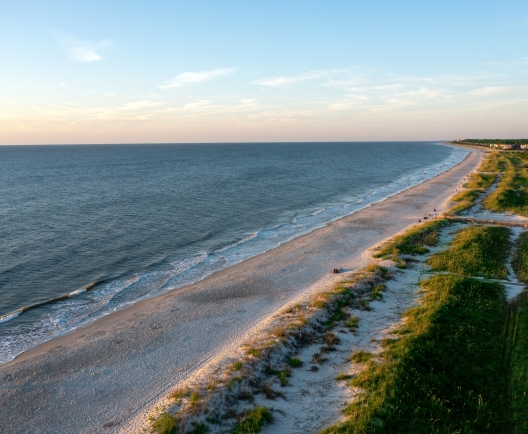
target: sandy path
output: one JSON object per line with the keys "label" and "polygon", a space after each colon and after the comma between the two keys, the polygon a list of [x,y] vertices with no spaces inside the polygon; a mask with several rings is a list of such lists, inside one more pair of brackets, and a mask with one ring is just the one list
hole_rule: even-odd
{"label": "sandy path", "polygon": [[141,303],[106,317],[87,327],[41,345],[0,367],[0,432],[18,433],[95,432],[134,432],[131,428],[144,419],[151,406],[172,387],[221,354],[239,346],[246,334],[289,301],[311,288],[325,286],[337,277],[328,273],[335,267],[350,269],[364,265],[366,249],[404,229],[435,208],[440,209],[464,177],[478,166],[483,152],[474,151],[459,165],[447,172],[387,200],[285,244],[273,250],[217,273],[199,283]]}

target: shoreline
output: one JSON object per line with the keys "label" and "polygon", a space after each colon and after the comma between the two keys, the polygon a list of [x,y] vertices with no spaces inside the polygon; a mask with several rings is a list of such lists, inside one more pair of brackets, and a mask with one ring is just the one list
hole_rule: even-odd
{"label": "shoreline", "polygon": [[[419,183],[407,186],[380,199],[369,202],[348,214],[335,217],[325,222],[305,230],[295,235],[291,238],[286,239],[276,246],[249,257],[237,263],[215,271],[201,279],[161,293],[149,295],[142,299],[128,303],[118,307],[113,311],[104,314],[92,321],[63,332],[44,341],[16,355],[15,358],[8,362],[0,363],[0,368],[10,364],[20,359],[24,359],[26,354],[56,340],[78,332],[95,324],[108,316],[115,315],[124,310],[130,309],[136,304],[149,301],[184,289],[191,289],[192,286],[211,277],[216,274],[254,258],[279,248],[283,245],[302,237],[309,235],[318,230],[327,227],[337,221],[344,219],[373,206],[388,200],[405,192],[410,189],[423,184],[429,181],[435,177],[445,173],[457,166],[466,160],[472,150],[466,147],[469,153],[460,161],[435,175],[431,178],[420,181]],[[61,300],[67,299],[74,294],[91,290],[97,283],[92,282],[84,287],[39,303],[22,307],[0,317],[0,323],[15,317],[26,311]],[[447,142],[438,142],[436,145],[452,147],[457,147]],[[425,171],[430,169],[437,164],[433,164],[422,170]]]}
{"label": "shoreline", "polygon": [[[306,235],[335,221],[347,217],[372,205],[386,200],[428,180],[432,178],[420,179],[416,184],[406,185],[402,184],[407,177],[403,175],[398,179],[390,184],[402,183],[392,192],[387,192],[385,185],[374,187],[374,193],[367,194],[368,189],[362,194],[360,202],[354,202],[358,207],[349,211],[345,214],[340,214],[308,227],[283,240],[277,245],[266,249],[247,257],[239,262],[215,270],[198,280],[183,284],[179,287],[166,290],[156,291],[139,299],[130,301],[117,307],[118,311],[127,308],[131,305],[144,300],[152,299],[210,277],[212,274],[274,249],[285,243],[289,242],[300,236]],[[116,282],[120,279],[128,280],[143,273],[129,271],[129,272],[112,281],[103,277],[100,281],[94,281],[72,290],[42,301],[22,306],[4,314],[0,315],[0,323],[9,321],[28,311],[76,296],[92,290],[101,283]],[[252,237],[256,234],[284,226],[284,221],[275,226],[263,227],[255,230],[251,235],[222,248],[211,252],[197,251],[191,256],[180,261],[188,261],[202,254],[210,256],[230,247],[243,244],[245,238]],[[107,312],[86,323],[80,318],[81,325],[62,331],[58,334],[48,338],[42,342],[16,355],[15,359],[26,352],[49,341],[87,326],[114,312]],[[449,157],[437,163],[431,164],[422,169],[420,173],[416,172],[412,174],[411,178],[417,177],[424,173],[442,168],[439,173],[443,173],[462,161],[466,157],[444,170],[444,164],[452,164]],[[322,207],[322,211],[354,205],[345,202],[335,205]],[[435,145],[455,148],[459,147],[445,142],[436,142]],[[370,200],[371,196],[383,192],[388,194],[379,199]],[[9,362],[1,361],[0,366]],[[191,266],[189,270],[195,267]],[[392,184],[389,188],[393,188]]]}
{"label": "shoreline", "polygon": [[[73,391],[53,405],[74,419],[81,419],[64,401],[76,402],[92,413],[85,422],[86,432],[93,432],[112,417],[127,423],[145,416],[145,409],[173,387],[207,365],[213,359],[240,346],[243,339],[281,307],[314,288],[323,288],[337,279],[329,272],[333,268],[342,268],[347,271],[364,265],[366,251],[387,238],[407,228],[432,209],[432,203],[438,208],[454,194],[455,188],[466,174],[476,169],[483,153],[473,150],[464,160],[441,174],[386,199],[296,238],[276,248],[220,271],[202,281],[193,284],[193,292],[186,286],[141,302],[100,319],[94,323],[39,345],[0,367],[0,377],[4,386],[8,383],[21,393],[7,393],[2,406],[10,419],[24,413],[24,409],[16,406],[16,402],[30,401],[68,387],[79,388],[95,384],[92,377],[101,370],[106,372],[101,390],[93,386],[93,396]],[[37,416],[26,407],[28,423],[34,432],[52,432],[51,414],[45,414],[48,404],[40,401],[43,406]],[[196,354],[194,360],[180,358],[187,350]],[[44,384],[35,386],[30,384],[36,374]],[[136,389],[130,384],[150,385],[150,390]],[[139,400],[144,402],[129,410],[129,405]],[[193,315],[193,308],[201,310],[198,316]],[[158,374],[155,379],[150,378],[151,370]],[[19,394],[26,394],[25,400]]]}

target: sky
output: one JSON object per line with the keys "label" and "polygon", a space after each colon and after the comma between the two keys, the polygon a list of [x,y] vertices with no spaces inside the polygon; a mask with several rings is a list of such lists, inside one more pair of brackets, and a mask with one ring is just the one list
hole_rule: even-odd
{"label": "sky", "polygon": [[528,1],[363,1],[311,0],[169,1],[24,1],[0,0],[0,144],[150,143],[205,142],[432,140],[463,138],[528,138]]}

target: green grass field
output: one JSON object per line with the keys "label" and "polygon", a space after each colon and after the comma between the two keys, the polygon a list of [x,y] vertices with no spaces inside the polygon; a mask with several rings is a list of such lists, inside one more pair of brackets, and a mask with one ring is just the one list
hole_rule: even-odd
{"label": "green grass field", "polygon": [[[502,285],[471,277],[502,278],[507,276],[506,261],[510,251],[509,228],[470,226],[458,231],[449,246],[441,252],[431,256],[427,262],[437,271],[451,273],[435,275],[421,283],[422,297],[420,305],[409,310],[403,316],[405,320],[392,337],[383,341],[381,354],[375,357],[358,352],[351,355],[351,360],[365,365],[366,369],[350,382],[364,392],[344,410],[349,420],[324,430],[324,434],[345,433],[355,434],[376,433],[446,433],[512,433],[515,426],[523,427],[528,415],[527,383],[528,377],[528,340],[519,336],[528,336],[528,313],[521,309],[513,311],[506,301]],[[395,250],[412,253],[423,253],[429,246],[437,244],[440,229],[445,224],[440,221],[423,225],[400,236],[382,250],[379,255],[389,255]],[[517,251],[520,263],[525,264],[526,249],[520,240]],[[518,334],[525,323],[526,332]]]}
{"label": "green grass field", "polygon": [[507,279],[507,270],[505,263],[510,251],[509,228],[502,227],[470,226],[457,232],[454,239],[449,248],[430,257],[426,262],[431,266],[433,271],[445,271],[465,276],[475,276],[499,279]]}
{"label": "green grass field", "polygon": [[438,243],[438,239],[441,228],[449,225],[449,221],[445,219],[440,219],[425,223],[412,229],[397,237],[392,241],[386,245],[378,252],[373,256],[380,258],[390,258],[399,254],[420,255],[430,252],[429,247],[434,246]]}
{"label": "green grass field", "polygon": [[502,287],[498,284],[485,282],[470,278],[451,275],[434,276],[421,284],[424,292],[423,304],[405,313],[405,325],[397,330],[398,338],[383,343],[382,362],[372,360],[367,362],[367,369],[353,379],[351,384],[364,390],[360,398],[348,406],[345,412],[349,417],[348,422],[328,428],[324,433],[406,433],[422,434],[441,433],[497,433],[508,432],[509,416],[507,401],[507,375],[503,365],[503,332],[507,312]]}
{"label": "green grass field", "polygon": [[498,184],[498,188],[487,197],[483,202],[485,207],[492,210],[502,212],[511,212],[526,216],[528,216],[528,154],[519,152],[504,152],[500,153],[494,153],[490,155],[485,163],[485,167],[490,171],[501,173],[502,177]]}

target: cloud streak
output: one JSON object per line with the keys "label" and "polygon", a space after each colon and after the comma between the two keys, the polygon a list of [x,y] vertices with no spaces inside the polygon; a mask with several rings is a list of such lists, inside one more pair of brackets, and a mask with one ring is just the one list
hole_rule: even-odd
{"label": "cloud streak", "polygon": [[216,68],[218,69],[195,72],[186,72],[182,73],[171,79],[166,81],[158,87],[161,89],[165,89],[178,88],[193,84],[209,81],[219,77],[232,75],[236,70],[233,68]]}
{"label": "cloud streak", "polygon": [[273,77],[256,80],[251,83],[271,87],[281,87],[300,82],[321,79],[327,79],[334,76],[350,75],[352,71],[334,69],[330,70],[317,70],[291,76],[285,76]]}
{"label": "cloud streak", "polygon": [[61,32],[54,32],[55,38],[61,46],[63,50],[67,55],[70,60],[77,62],[92,62],[104,59],[99,53],[100,50],[110,45],[111,43],[110,39],[105,39],[98,42],[94,42],[83,40],[79,40]]}

